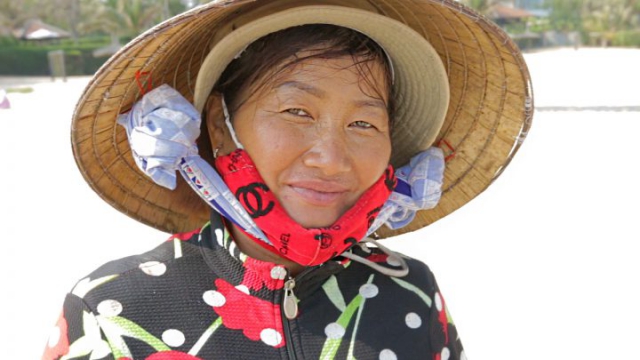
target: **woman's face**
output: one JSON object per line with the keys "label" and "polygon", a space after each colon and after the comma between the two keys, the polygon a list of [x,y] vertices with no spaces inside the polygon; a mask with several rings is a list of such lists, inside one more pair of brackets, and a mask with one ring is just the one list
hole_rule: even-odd
{"label": "woman's face", "polygon": [[279,75],[275,81],[260,91],[247,91],[251,94],[233,115],[233,125],[239,139],[254,162],[265,183],[275,195],[291,218],[306,228],[328,227],[357,202],[361,195],[381,177],[388,164],[391,152],[390,129],[387,108],[387,90],[382,65],[369,63],[371,70],[366,80],[350,56],[336,59],[308,59]]}

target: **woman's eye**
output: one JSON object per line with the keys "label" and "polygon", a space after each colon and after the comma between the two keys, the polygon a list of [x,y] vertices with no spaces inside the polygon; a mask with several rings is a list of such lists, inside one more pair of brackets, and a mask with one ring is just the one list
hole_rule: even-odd
{"label": "woman's eye", "polygon": [[354,121],[351,125],[356,127],[365,129],[374,128],[374,127],[371,123],[364,121],[358,120],[360,121]]}
{"label": "woman's eye", "polygon": [[304,110],[299,108],[290,108],[292,109],[288,109],[284,112],[286,112],[293,115],[299,116],[303,116],[305,117],[310,115]]}

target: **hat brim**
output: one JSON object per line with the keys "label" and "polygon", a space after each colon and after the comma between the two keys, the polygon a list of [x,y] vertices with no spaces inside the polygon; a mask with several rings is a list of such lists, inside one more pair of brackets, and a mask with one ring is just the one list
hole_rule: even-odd
{"label": "hat brim", "polygon": [[[379,43],[390,55],[394,67],[399,105],[393,144],[393,164],[401,165],[417,152],[435,142],[443,147],[448,158],[441,201],[436,208],[419,212],[411,225],[395,231],[382,228],[378,232],[383,237],[419,229],[451,213],[481,193],[503,170],[522,143],[531,124],[533,104],[530,78],[520,51],[500,28],[455,1],[442,0],[366,2],[342,1],[296,1],[275,0],[255,2],[241,1],[209,4],[194,9],[158,25],[135,39],[114,56],[96,73],[77,105],[72,124],[72,144],[77,164],[89,184],[103,199],[122,212],[146,224],[167,232],[182,232],[197,228],[208,220],[209,207],[181,180],[176,190],[170,191],[155,184],[138,170],[132,159],[124,130],[115,125],[117,115],[129,109],[141,96],[147,82],[153,87],[166,83],[178,90],[189,100],[201,107],[213,84],[197,78],[199,73],[209,82],[214,82],[229,61],[250,42],[270,32],[305,23],[328,23],[349,27],[364,33]],[[309,4],[322,5],[315,22],[308,18],[314,15],[304,10]],[[206,64],[207,73],[199,71]],[[225,53],[212,55],[212,50]]]}

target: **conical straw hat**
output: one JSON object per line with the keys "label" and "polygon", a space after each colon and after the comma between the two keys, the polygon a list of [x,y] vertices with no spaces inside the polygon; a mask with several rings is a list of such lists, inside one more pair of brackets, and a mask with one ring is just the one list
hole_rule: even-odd
{"label": "conical straw hat", "polygon": [[[167,20],[139,36],[114,55],[95,75],[85,90],[74,112],[71,133],[74,155],[79,168],[89,185],[106,201],[120,211],[141,222],[161,230],[173,233],[193,230],[207,222],[210,209],[187,184],[180,180],[176,189],[172,191],[159,186],[138,170],[134,162],[124,129],[116,125],[117,115],[127,111],[148,90],[165,83],[175,88],[190,101],[194,101],[199,70],[212,48],[243,23],[300,5],[321,4],[339,6],[367,11],[384,16],[406,25],[428,41],[441,61],[450,90],[446,115],[437,136],[426,139],[424,133],[413,133],[411,129],[394,133],[394,165],[407,163],[412,151],[425,148],[433,143],[443,148],[447,157],[442,198],[436,208],[419,212],[411,224],[394,232],[384,227],[377,231],[382,238],[422,228],[453,212],[482,192],[499,176],[521,145],[530,127],[533,113],[532,89],[528,71],[518,48],[499,27],[453,0],[327,0],[300,1],[274,0],[242,1],[215,1]],[[428,101],[429,94],[423,94],[408,87],[402,100],[396,125],[406,121],[417,121],[411,107]],[[395,151],[399,144],[411,144],[401,152]],[[200,145],[201,154],[207,159],[206,146]]]}

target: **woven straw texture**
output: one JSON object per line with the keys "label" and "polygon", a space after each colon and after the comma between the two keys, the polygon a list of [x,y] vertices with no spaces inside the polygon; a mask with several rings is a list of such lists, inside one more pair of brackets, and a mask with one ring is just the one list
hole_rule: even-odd
{"label": "woven straw texture", "polygon": [[[505,33],[494,24],[452,0],[328,0],[312,2],[360,8],[384,15],[406,24],[425,37],[437,51],[447,71],[451,92],[448,112],[436,144],[443,148],[447,157],[442,199],[435,209],[420,212],[409,226],[396,231],[382,228],[377,232],[382,238],[419,229],[453,212],[485,190],[504,169],[523,142],[530,126],[533,113],[533,100],[530,78],[521,53]],[[71,135],[73,149],[77,164],[89,185],[106,201],[120,211],[139,221],[161,230],[173,233],[188,231],[201,226],[208,220],[209,208],[181,178],[175,191],[171,191],[156,185],[138,170],[133,160],[124,129],[116,125],[116,115],[127,111],[142,95],[140,88],[154,88],[165,83],[180,91],[189,101],[193,100],[196,79],[200,65],[213,45],[234,28],[233,19],[274,2],[270,0],[213,2],[177,16],[145,32],[112,57],[96,74],[84,92],[74,112]]]}

